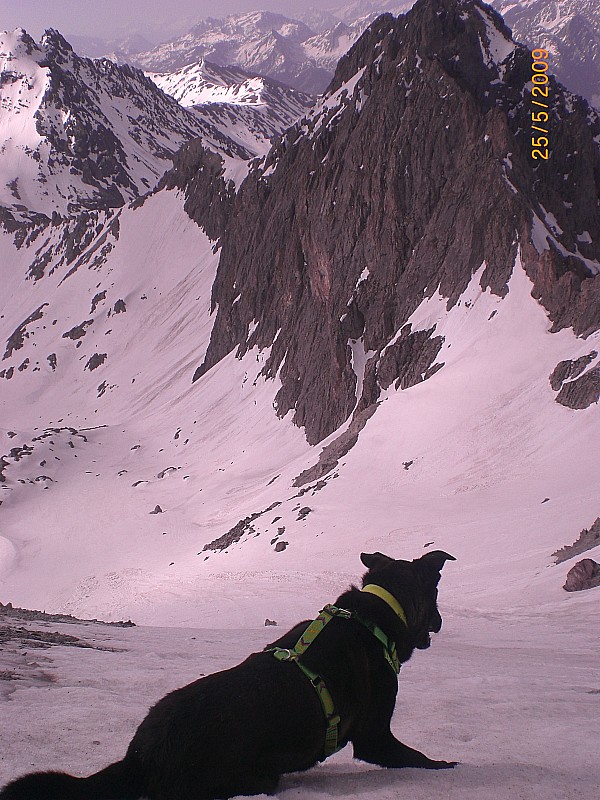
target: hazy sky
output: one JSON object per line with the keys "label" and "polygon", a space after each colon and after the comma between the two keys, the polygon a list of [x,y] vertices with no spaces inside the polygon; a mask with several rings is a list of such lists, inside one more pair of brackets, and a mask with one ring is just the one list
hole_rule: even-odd
{"label": "hazy sky", "polygon": [[[207,16],[220,17],[231,13],[262,9],[280,11],[293,16],[293,11],[304,5],[295,0],[137,0],[136,0],[0,0],[0,30],[23,27],[36,39],[49,27],[56,28],[66,35],[73,34],[104,37],[120,36],[124,33],[138,32],[147,35],[151,32],[166,40],[172,34],[186,31],[199,20]],[[327,0],[309,0],[304,7],[330,7],[337,4]]]}

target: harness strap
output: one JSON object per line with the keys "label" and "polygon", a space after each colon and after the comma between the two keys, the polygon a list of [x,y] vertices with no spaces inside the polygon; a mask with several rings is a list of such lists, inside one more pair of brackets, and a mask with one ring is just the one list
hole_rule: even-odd
{"label": "harness strap", "polygon": [[383,646],[384,656],[390,666],[397,675],[400,671],[401,665],[397,652],[395,642],[389,639],[385,633],[377,626],[369,620],[361,617],[357,614],[353,614],[354,618],[362,624],[380,641]]}
{"label": "harness strap", "polygon": [[338,729],[340,718],[336,711],[333,699],[322,677],[307,667],[298,659],[304,653],[329,621],[335,617],[350,618],[352,613],[328,604],[321,611],[317,618],[311,622],[294,647],[290,649],[277,647],[271,648],[266,652],[272,652],[275,658],[281,661],[293,661],[298,667],[309,679],[319,698],[327,724],[324,749],[324,756],[328,757],[339,749],[338,743],[339,739]]}
{"label": "harness strap", "polygon": [[370,621],[353,612],[338,608],[332,605],[326,605],[321,611],[316,619],[311,622],[299,639],[295,646],[291,649],[278,647],[269,648],[266,652],[272,652],[276,659],[283,662],[292,661],[309,679],[319,698],[327,724],[324,749],[324,757],[331,755],[339,749],[339,731],[340,715],[336,712],[333,699],[324,681],[321,676],[304,665],[300,658],[328,623],[335,617],[346,619],[354,619],[364,625],[383,645],[384,655],[388,663],[397,675],[401,665],[397,654],[395,645],[380,628]]}

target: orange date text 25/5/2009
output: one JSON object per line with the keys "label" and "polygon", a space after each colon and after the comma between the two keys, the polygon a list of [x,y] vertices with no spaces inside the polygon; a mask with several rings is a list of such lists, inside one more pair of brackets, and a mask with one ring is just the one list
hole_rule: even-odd
{"label": "orange date text 25/5/2009", "polygon": [[532,51],[531,100],[531,157],[535,160],[548,160],[549,156],[550,138],[549,88],[548,67],[549,52],[545,49],[537,48]]}

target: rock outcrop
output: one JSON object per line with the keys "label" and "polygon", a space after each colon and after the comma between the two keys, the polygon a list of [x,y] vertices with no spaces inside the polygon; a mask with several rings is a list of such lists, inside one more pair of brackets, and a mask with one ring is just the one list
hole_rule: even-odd
{"label": "rock outcrop", "polygon": [[562,405],[579,410],[587,408],[600,400],[600,366],[589,370],[580,377],[574,380],[564,383],[555,400]]}
{"label": "rock outcrop", "polygon": [[595,547],[600,545],[600,517],[598,517],[589,529],[583,529],[578,538],[572,545],[568,545],[552,554],[556,559],[556,563],[560,563]]}
{"label": "rock outcrop", "polygon": [[556,402],[573,409],[584,409],[600,400],[600,367],[596,366],[584,372],[589,365],[596,360],[598,354],[595,350],[574,360],[565,360],[560,362],[553,371],[550,377],[550,383],[553,390],[558,392]]}

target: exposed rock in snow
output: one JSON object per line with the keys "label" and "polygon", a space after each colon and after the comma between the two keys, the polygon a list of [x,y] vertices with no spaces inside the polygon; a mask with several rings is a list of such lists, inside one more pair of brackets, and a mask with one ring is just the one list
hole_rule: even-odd
{"label": "exposed rock in snow", "polygon": [[564,383],[556,398],[556,402],[573,409],[584,409],[600,400],[600,366],[589,370],[579,377]]}
{"label": "exposed rock in snow", "polygon": [[589,529],[586,528],[582,530],[577,540],[571,545],[566,546],[555,552],[552,556],[556,558],[556,563],[560,563],[593,548],[600,546],[600,517],[598,517]]}
{"label": "exposed rock in snow", "polygon": [[568,592],[581,591],[600,586],[600,565],[593,560],[588,558],[580,561],[569,570],[566,581],[563,588]]}
{"label": "exposed rock in snow", "polygon": [[550,377],[550,382],[551,386],[554,391],[559,391],[565,381],[577,378],[586,368],[586,367],[596,359],[598,355],[596,351],[592,352],[575,360],[566,360],[559,363],[553,371]]}

